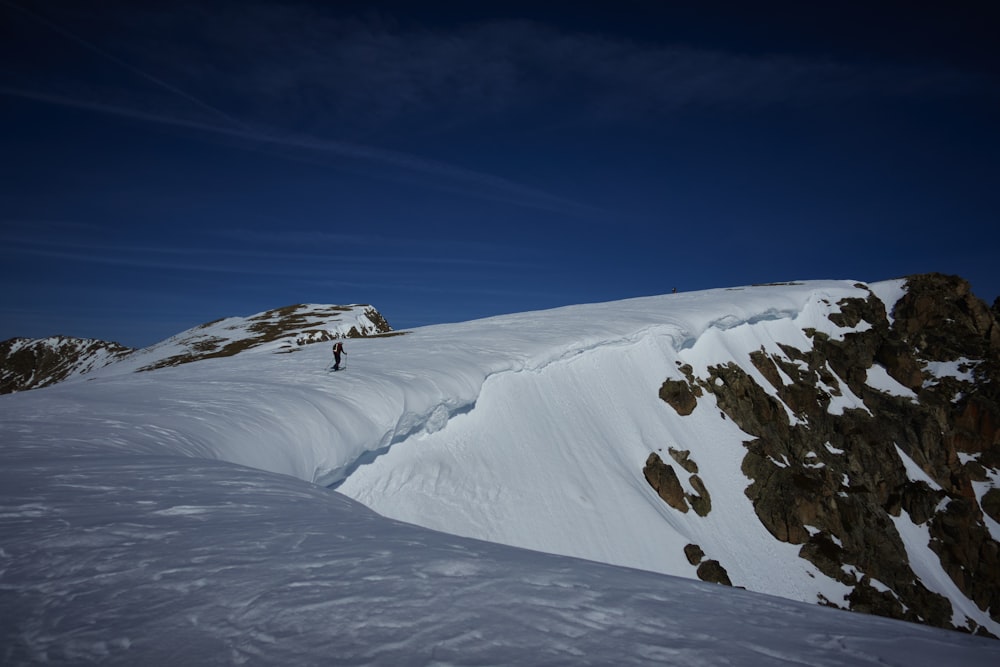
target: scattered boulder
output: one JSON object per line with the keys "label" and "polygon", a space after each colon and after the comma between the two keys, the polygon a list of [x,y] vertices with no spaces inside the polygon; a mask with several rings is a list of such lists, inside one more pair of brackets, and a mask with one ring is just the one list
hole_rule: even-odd
{"label": "scattered boulder", "polygon": [[690,450],[677,450],[672,447],[668,448],[668,452],[673,459],[683,468],[689,473],[695,474],[699,471],[697,463],[690,459]]}
{"label": "scattered boulder", "polygon": [[728,573],[722,565],[716,560],[706,560],[698,566],[696,573],[700,580],[712,583],[716,583],[728,586],[732,586]]}
{"label": "scattered boulder", "polygon": [[684,491],[674,470],[669,464],[665,464],[656,453],[651,453],[647,459],[643,472],[647,481],[662,499],[673,508],[685,513],[689,510]]}
{"label": "scattered boulder", "polygon": [[665,380],[659,391],[660,398],[672,406],[680,416],[686,416],[691,414],[697,405],[697,398],[702,395],[701,389],[696,386],[693,387],[683,380]]}
{"label": "scattered boulder", "polygon": [[[684,513],[693,508],[699,516],[706,516],[711,510],[711,497],[704,483],[698,475],[692,474],[689,478],[689,482],[695,493],[686,493],[672,466],[663,462],[659,455],[654,452],[647,459],[643,472],[647,481],[663,500],[672,507]],[[690,453],[669,448],[670,455],[689,472],[698,470],[697,464],[688,458]]]}
{"label": "scattered boulder", "polygon": [[698,515],[703,517],[708,515],[711,510],[711,497],[701,478],[697,475],[692,475],[689,480],[697,494],[687,494],[686,498],[689,502],[692,508]]}
{"label": "scattered boulder", "polygon": [[692,565],[699,565],[705,557],[704,551],[697,545],[693,544],[689,544],[684,547],[684,552],[688,562]]}

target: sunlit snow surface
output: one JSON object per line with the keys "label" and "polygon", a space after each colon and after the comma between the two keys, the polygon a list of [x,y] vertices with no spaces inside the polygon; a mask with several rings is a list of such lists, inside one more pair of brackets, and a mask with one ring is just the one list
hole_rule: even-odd
{"label": "sunlit snow surface", "polygon": [[[742,435],[705,396],[692,416],[681,418],[656,396],[663,379],[678,376],[677,360],[699,369],[717,357],[799,341],[801,327],[832,328],[822,304],[868,294],[847,281],[674,295],[524,314],[422,329],[401,337],[348,341],[347,371],[330,373],[328,344],[308,345],[289,355],[267,348],[137,375],[109,372],[90,381],[0,397],[0,664],[99,661],[127,664],[652,664],[715,665],[998,664],[1000,643],[642,571],[517,549],[440,533],[380,517],[344,495],[310,482],[333,483],[385,514],[455,533],[693,578],[681,548],[693,541],[725,566],[736,584],[808,601],[844,592],[764,531],[742,494]],[[714,499],[710,516],[682,515],[663,504],[641,476],[647,454],[681,443],[690,450]],[[929,579],[941,569],[928,548],[906,542]]]}

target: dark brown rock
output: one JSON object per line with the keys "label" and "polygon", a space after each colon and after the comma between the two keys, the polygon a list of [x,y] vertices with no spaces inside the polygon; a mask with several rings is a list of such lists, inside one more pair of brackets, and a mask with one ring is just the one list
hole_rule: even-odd
{"label": "dark brown rock", "polygon": [[701,389],[696,386],[693,387],[683,380],[665,380],[659,391],[660,398],[672,406],[679,415],[686,416],[691,414],[697,405],[697,398],[702,395]]}
{"label": "dark brown rock", "polygon": [[695,474],[699,471],[697,463],[690,459],[690,450],[677,450],[671,447],[672,448],[668,448],[668,452],[673,459],[683,468],[689,473]]}
{"label": "dark brown rock", "polygon": [[[825,574],[853,588],[844,601],[825,601],[832,605],[950,628],[953,615],[950,601],[926,588],[909,566],[907,552],[891,518],[901,516],[930,528],[933,549],[953,582],[978,606],[1000,622],[1000,549],[983,522],[983,512],[1000,521],[1000,490],[986,492],[979,505],[972,482],[989,479],[989,470],[1000,470],[1000,327],[996,319],[1000,298],[991,310],[972,295],[967,283],[956,277],[931,274],[908,278],[906,295],[894,307],[892,323],[876,295],[841,300],[829,320],[845,330],[842,338],[804,329],[812,344],[806,350],[780,344],[781,354],[769,354],[763,349],[751,353],[748,360],[770,387],[762,387],[733,360],[710,366],[704,379],[685,371],[686,383],[679,382],[666,392],[676,404],[693,387],[712,393],[723,414],[750,435],[741,469],[752,481],[745,491],[763,525],[779,540],[802,545],[800,554]],[[881,391],[866,384],[875,364],[916,395],[918,400]],[[866,409],[849,409],[830,415],[830,400],[849,391],[862,400]],[[929,362],[960,362],[961,377],[933,377],[925,370]],[[911,460],[932,482],[910,480],[902,456]],[[696,475],[690,481],[699,494],[685,497],[697,512],[707,494],[696,485]],[[718,573],[705,560],[699,568],[698,578],[716,580]],[[679,454],[673,457],[681,466],[688,458]],[[985,633],[973,624],[962,630]]]}
{"label": "dark brown rock", "polygon": [[722,584],[728,586],[732,586],[727,572],[723,566],[716,560],[706,560],[699,565],[696,572],[699,579],[706,582]]}
{"label": "dark brown rock", "polygon": [[1000,489],[994,488],[986,492],[983,497],[981,502],[981,506],[984,512],[994,520],[1000,523]]}
{"label": "dark brown rock", "polygon": [[996,610],[1000,609],[1000,589],[997,585],[997,579],[1000,574],[1000,545],[992,539],[987,528],[982,523],[979,508],[974,499],[957,498],[949,502],[945,510],[934,515],[930,523],[931,547],[940,557],[945,570],[962,591],[972,599],[980,609],[993,611],[993,617],[1000,617]]}
{"label": "dark brown rock", "polygon": [[696,493],[697,494],[687,494],[687,499],[694,510],[698,515],[703,517],[708,515],[711,510],[711,497],[701,478],[697,475],[692,475],[689,480]]}
{"label": "dark brown rock", "polygon": [[0,342],[0,394],[4,394],[49,386],[71,377],[103,366],[127,355],[134,350],[113,342],[58,336],[40,339],[15,338]]}
{"label": "dark brown rock", "polygon": [[664,463],[656,453],[651,453],[647,459],[643,472],[647,481],[660,497],[672,507],[685,513],[689,510],[685,497],[685,493],[675,472],[671,466]]}
{"label": "dark brown rock", "polygon": [[705,557],[703,550],[697,545],[693,544],[689,544],[684,547],[684,552],[688,562],[692,565],[698,565]]}

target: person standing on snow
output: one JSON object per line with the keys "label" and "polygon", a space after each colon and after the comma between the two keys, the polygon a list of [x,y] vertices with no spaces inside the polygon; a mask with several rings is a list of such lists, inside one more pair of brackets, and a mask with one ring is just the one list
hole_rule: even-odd
{"label": "person standing on snow", "polygon": [[341,359],[341,355],[346,353],[344,351],[342,342],[338,341],[333,345],[333,349],[334,361],[335,361],[333,370],[337,371],[340,369]]}

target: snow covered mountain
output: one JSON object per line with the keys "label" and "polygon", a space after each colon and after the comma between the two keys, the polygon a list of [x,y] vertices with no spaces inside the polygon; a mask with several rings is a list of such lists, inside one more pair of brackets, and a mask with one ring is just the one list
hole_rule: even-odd
{"label": "snow covered mountain", "polygon": [[[180,365],[159,363],[179,356],[174,344],[108,365],[79,381],[0,397],[0,520],[1,650],[6,662],[168,659],[190,661],[511,664],[773,664],[792,659],[810,663],[996,664],[1000,642],[821,608],[817,603],[1000,636],[997,563],[1000,412],[997,399],[1000,335],[995,316],[957,279],[934,275],[880,283],[825,281],[728,289],[578,306],[416,329],[404,336],[358,338],[347,343],[348,371],[329,373],[329,346],[273,342]],[[769,596],[664,575],[734,584]]]}
{"label": "snow covered mountain", "polygon": [[393,331],[381,314],[369,305],[334,306],[330,305],[299,304],[272,310],[246,317],[229,317],[200,325],[146,348],[135,350],[112,342],[64,337],[37,339],[16,338],[0,343],[0,394],[47,386],[63,381],[79,379],[111,364],[115,373],[152,370],[207,358],[232,356],[244,350],[266,345],[291,353],[306,344],[336,339],[384,334]]}
{"label": "snow covered mountain", "polygon": [[15,338],[0,342],[0,394],[48,386],[94,370],[126,356],[134,350],[113,342],[60,336],[39,339]]}

